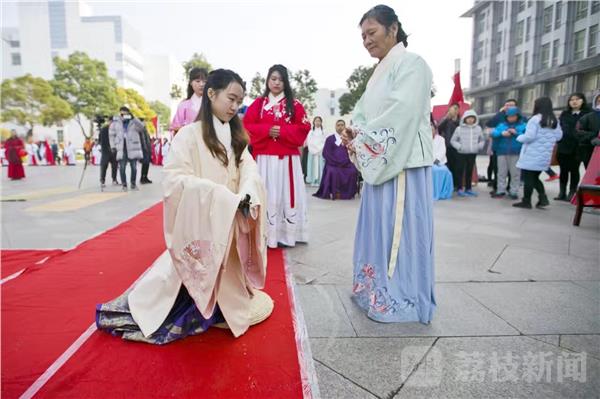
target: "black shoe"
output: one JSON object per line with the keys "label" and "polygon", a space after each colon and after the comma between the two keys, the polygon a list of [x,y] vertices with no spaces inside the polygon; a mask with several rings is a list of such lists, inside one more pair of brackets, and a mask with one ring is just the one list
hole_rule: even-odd
{"label": "black shoe", "polygon": [[544,195],[545,196],[541,196],[537,204],[536,203],[536,208],[541,209],[545,208],[546,206],[550,205],[548,198]]}
{"label": "black shoe", "polygon": [[131,190],[137,191],[138,190],[140,189],[135,185],[137,184],[131,184]]}
{"label": "black shoe", "polygon": [[505,197],[505,193],[492,193],[491,196],[493,198],[503,198]]}
{"label": "black shoe", "polygon": [[147,184],[148,183],[145,179],[141,179],[140,182],[140,184]]}
{"label": "black shoe", "polygon": [[555,201],[567,201],[567,198],[565,194],[564,193],[560,193],[557,197],[554,198]]}
{"label": "black shoe", "polygon": [[522,201],[521,202],[515,203],[512,206],[514,207],[528,209],[532,209],[532,207],[531,203],[526,202]]}

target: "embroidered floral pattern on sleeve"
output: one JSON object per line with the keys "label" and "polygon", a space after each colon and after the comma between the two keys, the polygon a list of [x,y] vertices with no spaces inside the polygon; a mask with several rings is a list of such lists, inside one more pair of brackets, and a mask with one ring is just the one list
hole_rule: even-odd
{"label": "embroidered floral pattern on sleeve", "polygon": [[385,128],[373,131],[369,134],[361,130],[358,134],[360,143],[365,150],[357,152],[357,156],[360,163],[361,167],[377,169],[385,166],[388,162],[387,155],[391,145],[396,144],[396,139],[394,136],[394,128]]}

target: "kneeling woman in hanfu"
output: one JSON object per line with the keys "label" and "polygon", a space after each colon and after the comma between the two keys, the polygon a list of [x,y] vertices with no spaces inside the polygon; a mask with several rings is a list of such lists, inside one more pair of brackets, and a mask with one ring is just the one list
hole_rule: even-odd
{"label": "kneeling woman in hanfu", "polygon": [[390,7],[379,5],[368,11],[360,22],[364,47],[379,61],[353,114],[354,129],[347,129],[351,141],[348,148],[365,182],[363,189],[355,239],[353,299],[371,319],[381,322],[430,322],[436,305],[434,295],[433,197],[431,166],[433,162],[431,129],[429,121],[432,72],[421,56],[406,51],[406,37],[395,13]]}
{"label": "kneeling woman in hanfu", "polygon": [[251,325],[264,320],[272,311],[273,303],[269,296],[258,289],[264,286],[266,270],[266,251],[264,223],[265,191],[254,160],[247,150],[248,138],[237,115],[237,111],[243,100],[245,89],[242,79],[233,71],[218,69],[210,74],[205,86],[202,107],[197,122],[182,127],[172,141],[171,151],[164,166],[164,230],[167,249],[154,263],[141,279],[117,299],[97,307],[97,328],[130,340],[161,344],[203,332],[215,323],[229,328],[235,337],[242,335]]}

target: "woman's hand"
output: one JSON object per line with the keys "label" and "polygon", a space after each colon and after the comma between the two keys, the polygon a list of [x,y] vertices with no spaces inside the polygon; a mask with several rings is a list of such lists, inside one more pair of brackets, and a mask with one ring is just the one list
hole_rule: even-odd
{"label": "woman's hand", "polygon": [[274,139],[276,140],[280,135],[280,126],[272,126],[269,132],[269,136]]}

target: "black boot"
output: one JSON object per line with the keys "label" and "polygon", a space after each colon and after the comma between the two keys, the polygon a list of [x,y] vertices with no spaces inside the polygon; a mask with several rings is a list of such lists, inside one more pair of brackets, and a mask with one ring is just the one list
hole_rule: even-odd
{"label": "black boot", "polygon": [[536,208],[541,209],[542,209],[549,205],[550,204],[548,199],[546,195],[544,194],[540,194],[538,203],[536,204]]}
{"label": "black boot", "polygon": [[561,187],[560,191],[557,197],[554,198],[554,200],[559,201],[567,201],[567,197],[565,193],[565,190]]}
{"label": "black boot", "polygon": [[532,207],[531,203],[524,200],[521,201],[512,205],[514,207],[528,209],[532,209]]}

